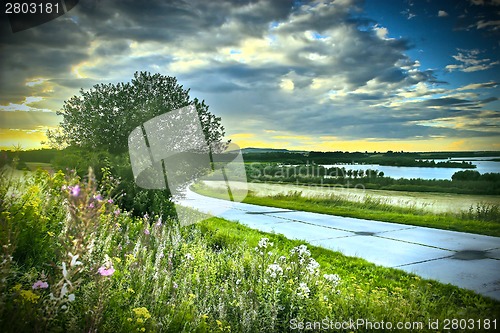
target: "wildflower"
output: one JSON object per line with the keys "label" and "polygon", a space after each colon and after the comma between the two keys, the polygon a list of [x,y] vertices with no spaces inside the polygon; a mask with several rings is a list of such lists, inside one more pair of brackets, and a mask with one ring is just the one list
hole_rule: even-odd
{"label": "wildflower", "polygon": [[33,284],[32,288],[33,290],[38,289],[44,289],[48,288],[48,284],[47,282],[43,282],[40,280],[39,280]]}
{"label": "wildflower", "polygon": [[157,227],[161,226],[162,224],[162,217],[160,216],[157,221],[155,225]]}
{"label": "wildflower", "polygon": [[194,257],[189,253],[188,252],[185,256],[186,259],[189,260],[194,260]]}
{"label": "wildflower", "polygon": [[94,195],[93,198],[98,201],[102,201],[103,199],[103,198],[100,194],[96,195],[98,196]]}
{"label": "wildflower", "polygon": [[118,209],[114,211],[114,213],[116,216],[120,215],[120,210]]}
{"label": "wildflower", "polygon": [[113,199],[109,199],[106,201],[110,204],[113,204],[114,200]]}
{"label": "wildflower", "polygon": [[209,317],[208,316],[207,314],[203,314],[202,316],[201,314],[201,317],[204,321],[205,320]]}
{"label": "wildflower", "polygon": [[33,293],[32,291],[28,290],[22,290],[21,289],[20,294],[23,299],[24,300],[32,303],[36,303],[40,296]]}
{"label": "wildflower", "polygon": [[71,195],[77,197],[80,193],[80,189],[79,185],[75,185],[74,187],[70,187],[71,193]]}
{"label": "wildflower", "polygon": [[319,273],[319,269],[320,265],[315,259],[311,258],[306,268],[310,274],[317,274]]}
{"label": "wildflower", "polygon": [[297,290],[297,296],[302,299],[310,297],[309,296],[310,290],[307,285],[306,283],[302,282],[299,284],[299,288]]}
{"label": "wildflower", "polygon": [[270,275],[272,278],[276,278],[279,274],[281,276],[283,273],[283,269],[277,264],[273,264],[269,265],[266,271],[266,273]]}
{"label": "wildflower", "polygon": [[103,276],[108,276],[112,275],[115,271],[113,267],[106,268],[105,266],[102,266],[98,269],[98,273]]}
{"label": "wildflower", "polygon": [[71,303],[72,302],[75,300],[75,295],[74,294],[70,294],[69,296],[68,294],[68,299]]}
{"label": "wildflower", "polygon": [[151,318],[151,316],[148,310],[144,307],[139,307],[141,308],[136,308],[132,309],[132,310],[137,317],[141,317],[145,319],[144,320]]}
{"label": "wildflower", "polygon": [[62,288],[61,289],[61,293],[60,297],[62,298],[63,297],[67,294],[68,290],[67,287],[67,283],[64,283]]}
{"label": "wildflower", "polygon": [[68,277],[67,276],[68,271],[67,270],[66,263],[64,262],[62,262],[62,273],[64,278]]}
{"label": "wildflower", "polygon": [[340,278],[337,274],[324,274],[323,276],[326,280],[330,282],[335,286],[339,283],[341,279]]}
{"label": "wildflower", "polygon": [[178,288],[178,286],[176,282],[173,282],[173,288],[176,289]]}
{"label": "wildflower", "polygon": [[82,262],[81,262],[77,260],[79,256],[80,255],[74,255],[70,252],[68,252],[68,254],[71,258],[70,267],[81,265],[82,265]]}
{"label": "wildflower", "polygon": [[88,207],[91,208],[95,208],[95,206],[93,202],[91,202]]}
{"label": "wildflower", "polygon": [[237,279],[236,281],[236,285],[239,285],[241,283],[241,279]]}
{"label": "wildflower", "polygon": [[145,236],[146,235],[150,235],[150,231],[146,228],[144,231]]}
{"label": "wildflower", "polygon": [[307,246],[302,244],[302,245],[295,247],[290,251],[293,256],[295,253],[300,257],[298,258],[303,258],[310,257],[311,253],[310,252],[307,248]]}
{"label": "wildflower", "polygon": [[267,248],[268,246],[272,247],[273,245],[273,243],[268,241],[270,240],[269,239],[265,237],[260,240],[259,240],[258,244],[258,248],[263,249]]}

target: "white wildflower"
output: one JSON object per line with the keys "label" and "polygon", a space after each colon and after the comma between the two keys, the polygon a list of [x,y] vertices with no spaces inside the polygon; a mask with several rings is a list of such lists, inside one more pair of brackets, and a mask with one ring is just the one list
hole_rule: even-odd
{"label": "white wildflower", "polygon": [[283,269],[277,264],[273,264],[269,265],[266,271],[266,273],[270,275],[273,278],[277,278],[275,277],[283,275]]}
{"label": "white wildflower", "polygon": [[297,290],[297,296],[302,299],[308,298],[309,296],[310,290],[305,282],[301,282],[298,289]]}
{"label": "white wildflower", "polygon": [[296,252],[300,258],[305,258],[310,257],[311,254],[306,245],[302,244],[302,245],[295,247],[290,251],[293,256]]}
{"label": "white wildflower", "polygon": [[62,262],[62,273],[64,278],[66,278],[68,273],[66,266],[66,263],[64,262]]}
{"label": "white wildflower", "polygon": [[273,243],[268,241],[270,240],[269,239],[264,237],[260,241],[259,239],[258,248],[263,249],[267,248],[268,246],[271,247],[273,246]]}
{"label": "white wildflower", "polygon": [[74,294],[70,294],[69,296],[68,294],[68,299],[71,303],[72,302],[75,300],[75,295]]}
{"label": "white wildflower", "polygon": [[64,283],[61,289],[60,298],[63,298],[67,293],[68,292],[67,283]]}
{"label": "white wildflower", "polygon": [[71,267],[81,265],[82,265],[82,262],[78,261],[77,260],[79,256],[80,255],[74,255],[70,252],[68,252],[68,254],[71,258],[70,268]]}
{"label": "white wildflower", "polygon": [[338,285],[339,284],[341,279],[340,278],[337,274],[325,274],[322,276],[334,286],[334,287]]}
{"label": "white wildflower", "polygon": [[319,269],[320,265],[315,259],[311,258],[306,268],[310,274],[317,274],[319,273]]}
{"label": "white wildflower", "polygon": [[186,253],[188,254],[185,254],[185,258],[188,260],[194,260],[194,258],[190,253]]}

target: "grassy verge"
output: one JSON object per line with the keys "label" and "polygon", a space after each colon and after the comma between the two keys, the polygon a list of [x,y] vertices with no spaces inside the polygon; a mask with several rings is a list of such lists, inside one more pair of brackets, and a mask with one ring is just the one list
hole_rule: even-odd
{"label": "grassy verge", "polygon": [[[304,211],[349,217],[413,225],[448,230],[480,234],[500,237],[500,209],[498,205],[488,205],[478,206],[467,211],[454,214],[450,213],[434,213],[414,207],[402,207],[389,204],[380,199],[366,197],[363,202],[353,202],[332,194],[328,197],[303,197],[300,192],[294,191],[289,193],[266,196],[258,196],[251,191],[243,202],[251,204]],[[207,186],[203,184],[197,184],[192,187],[196,192],[204,195],[223,198],[222,194],[224,190]]]}

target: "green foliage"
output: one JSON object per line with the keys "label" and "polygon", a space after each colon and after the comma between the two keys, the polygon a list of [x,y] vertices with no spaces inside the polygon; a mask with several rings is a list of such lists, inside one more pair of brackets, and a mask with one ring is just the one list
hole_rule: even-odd
{"label": "green foliage", "polygon": [[95,174],[96,180],[100,185],[104,179],[110,179],[104,177],[103,170],[108,170],[112,174],[111,178],[117,181],[118,185],[113,190],[112,195],[116,197],[116,203],[123,209],[129,211],[135,216],[142,216],[148,213],[155,213],[165,217],[169,216],[174,218],[175,214],[174,206],[170,199],[171,195],[168,189],[164,190],[148,190],[140,188],[135,184],[129,157],[128,153],[116,154],[111,154],[106,151],[95,150],[91,150],[75,147],[69,147],[61,151],[52,162],[54,169],[67,171],[74,170],[79,177],[83,178],[88,172],[89,167],[96,171]]}
{"label": "green foliage", "polygon": [[157,74],[152,75],[147,72],[136,72],[131,82],[114,84],[99,84],[87,91],[81,90],[80,95],[72,97],[64,103],[62,110],[57,113],[63,116],[63,120],[60,125],[62,132],[48,132],[47,136],[54,146],[61,146],[63,142],[73,146],[77,146],[92,149],[105,149],[114,153],[121,153],[126,151],[128,146],[128,136],[133,129],[150,119],[170,111],[189,105],[195,105],[208,143],[220,142],[224,134],[224,129],[220,123],[220,118],[214,116],[208,110],[208,106],[202,101],[195,99],[191,100],[189,96],[189,89],[185,89],[177,83],[176,78]]}

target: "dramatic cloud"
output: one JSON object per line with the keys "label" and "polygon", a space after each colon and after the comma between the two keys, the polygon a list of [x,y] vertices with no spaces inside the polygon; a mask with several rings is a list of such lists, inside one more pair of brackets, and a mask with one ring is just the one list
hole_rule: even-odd
{"label": "dramatic cloud", "polygon": [[[55,126],[59,119],[54,113],[73,95],[98,83],[129,81],[135,71],[149,71],[177,77],[180,83],[191,90],[191,95],[206,100],[212,112],[221,117],[230,137],[263,146],[284,144],[309,146],[322,143],[316,139],[393,141],[433,139],[437,137],[464,138],[493,136],[498,125],[498,83],[491,77],[479,77],[457,84],[447,82],[455,75],[485,73],[495,69],[500,62],[480,47],[455,45],[441,67],[422,65],[421,59],[414,55],[416,39],[402,36],[393,24],[378,21],[366,11],[362,0],[311,1],[275,0],[172,1],[152,0],[147,2],[131,0],[87,1],[81,2],[69,14],[35,28],[12,34],[7,20],[0,20],[0,113],[2,128],[23,131]],[[476,14],[481,6],[477,1],[465,7],[469,14],[466,29],[490,33],[498,26],[493,15]],[[409,2],[395,12],[404,14],[403,26],[425,18],[424,12],[415,4]],[[435,17],[452,17],[456,7],[443,6],[428,12],[428,17],[440,22],[452,21]],[[468,121],[479,116],[483,119],[479,122]]]}

